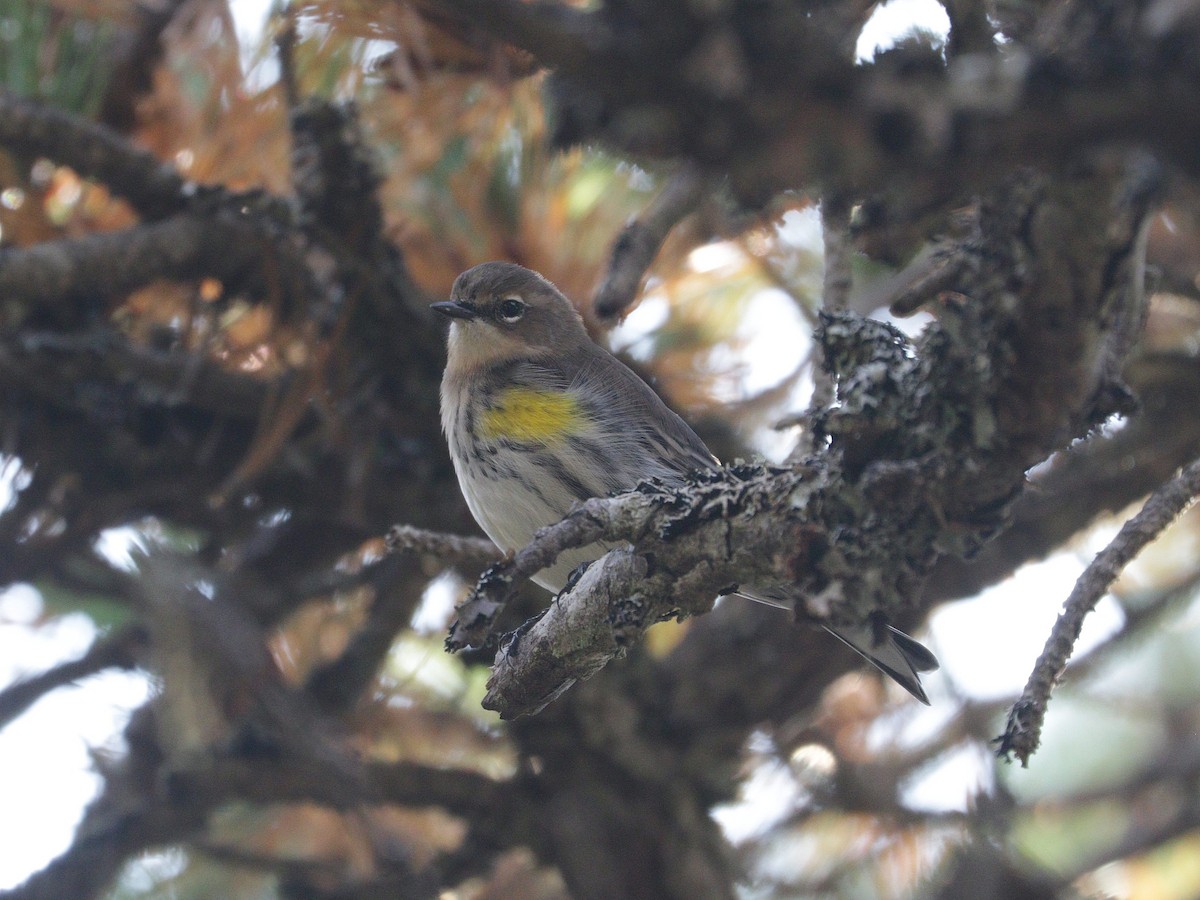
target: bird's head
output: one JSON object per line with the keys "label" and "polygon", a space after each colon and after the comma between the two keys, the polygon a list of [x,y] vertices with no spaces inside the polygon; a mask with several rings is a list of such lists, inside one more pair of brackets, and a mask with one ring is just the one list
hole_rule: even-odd
{"label": "bird's head", "polygon": [[514,359],[569,352],[588,337],[581,318],[571,303],[554,285],[537,273],[512,263],[490,262],[473,267],[461,274],[454,283],[449,300],[431,304],[434,310],[451,319],[448,366],[453,370],[464,371]]}

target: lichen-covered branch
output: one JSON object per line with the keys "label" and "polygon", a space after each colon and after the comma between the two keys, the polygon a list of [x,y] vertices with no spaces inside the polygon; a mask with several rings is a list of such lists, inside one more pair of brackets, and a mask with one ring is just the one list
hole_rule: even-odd
{"label": "lichen-covered branch", "polygon": [[1014,755],[1025,765],[1040,743],[1040,733],[1051,691],[1063,672],[1081,631],[1084,620],[1127,564],[1181,514],[1200,492],[1200,462],[1193,462],[1184,468],[1178,476],[1154,492],[1140,511],[1126,522],[1112,542],[1095,557],[1078,579],[1019,699],[1010,712],[1005,732],[998,740],[998,755],[1009,759]]}
{"label": "lichen-covered branch", "polygon": [[837,380],[837,404],[813,417],[826,442],[802,465],[789,469],[731,466],[712,476],[698,475],[679,491],[648,483],[618,498],[589,501],[512,558],[486,572],[451,631],[448,648],[486,644],[512,585],[552,562],[562,550],[597,542],[628,543],[633,551],[615,551],[586,572],[543,616],[504,639],[489,688],[488,703],[507,717],[536,711],[580,676],[586,678],[662,617],[705,612],[717,595],[741,586],[756,594],[790,598],[802,616],[836,623],[859,622],[876,609],[894,617],[918,603],[921,582],[940,554],[968,555],[1001,528],[1029,467],[1106,417],[1125,394],[1114,374],[1142,315],[1141,235],[1155,186],[1154,170],[1135,160],[1127,167],[1103,162],[1072,180],[1053,181],[1031,174],[1016,179],[981,203],[975,237],[961,249],[967,258],[954,292],[964,300],[941,306],[938,321],[914,347],[890,326],[846,315],[824,317],[820,336],[826,365]]}
{"label": "lichen-covered branch", "polygon": [[1136,412],[1129,415],[1120,431],[1098,433],[1058,454],[1031,478],[1031,489],[1024,492],[1012,508],[1012,525],[968,559],[946,556],[936,564],[925,587],[926,603],[971,596],[1003,579],[1027,562],[1041,559],[1104,513],[1117,513],[1171,479],[1177,470],[1200,455],[1200,420],[1178,414],[1200,393],[1200,375],[1189,356],[1155,354],[1135,359],[1124,374],[1139,403]]}

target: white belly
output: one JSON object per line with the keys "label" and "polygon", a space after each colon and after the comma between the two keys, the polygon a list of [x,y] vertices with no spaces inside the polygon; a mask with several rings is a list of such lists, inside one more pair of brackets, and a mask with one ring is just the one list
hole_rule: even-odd
{"label": "white belly", "polygon": [[[558,522],[569,512],[573,497],[550,494],[551,499],[558,502],[553,506],[547,504],[536,494],[522,489],[519,483],[465,472],[456,458],[455,468],[471,513],[488,537],[504,552],[516,552],[528,545],[538,529]],[[553,566],[532,577],[534,582],[554,593],[562,590],[570,573],[581,564],[597,559],[614,546],[598,543],[564,552]],[[541,485],[545,494],[548,486]]]}

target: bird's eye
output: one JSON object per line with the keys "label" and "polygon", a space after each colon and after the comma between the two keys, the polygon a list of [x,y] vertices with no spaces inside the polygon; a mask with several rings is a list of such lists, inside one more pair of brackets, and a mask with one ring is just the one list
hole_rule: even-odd
{"label": "bird's eye", "polygon": [[522,318],[525,312],[526,306],[522,300],[516,297],[507,297],[500,302],[497,309],[497,317],[502,321],[506,323],[514,323]]}

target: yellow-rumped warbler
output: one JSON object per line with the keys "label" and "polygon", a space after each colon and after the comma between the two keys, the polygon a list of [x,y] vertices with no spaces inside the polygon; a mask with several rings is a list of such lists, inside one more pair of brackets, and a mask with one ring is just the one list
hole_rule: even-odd
{"label": "yellow-rumped warbler", "polygon": [[[667,483],[680,482],[688,472],[719,465],[700,438],[631,370],[591,340],[576,309],[554,285],[535,272],[511,263],[489,262],[466,271],[454,282],[450,300],[433,304],[433,309],[452,319],[448,341],[448,359],[441,387],[441,417],[457,476],[470,511],[487,535],[504,551],[513,552],[529,544],[538,529],[563,519],[574,502],[624,491],[653,476]],[[926,704],[918,673],[938,667],[927,648],[888,625],[828,629]],[[612,548],[597,544],[563,553],[554,566],[542,571],[532,579],[555,594],[563,589],[572,570]],[[755,596],[749,588],[745,596],[779,607],[788,604]]]}

